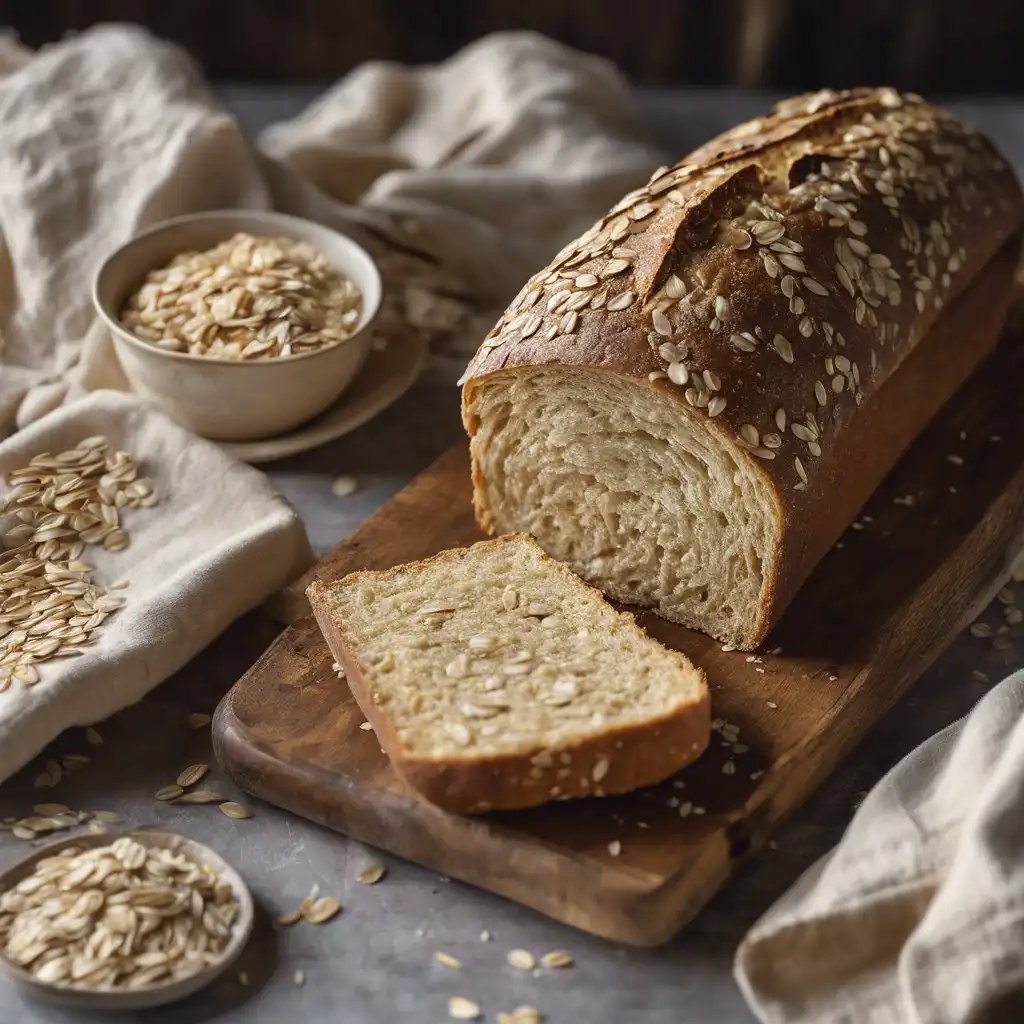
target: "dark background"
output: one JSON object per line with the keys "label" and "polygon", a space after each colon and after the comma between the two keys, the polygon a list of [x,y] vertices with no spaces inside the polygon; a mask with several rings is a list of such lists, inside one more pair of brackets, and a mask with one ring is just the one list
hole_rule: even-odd
{"label": "dark background", "polygon": [[639,84],[654,86],[690,84],[759,86],[795,91],[806,88],[884,83],[925,92],[1024,93],[1024,2],[1018,0],[574,0],[158,0],[0,0],[0,23],[14,27],[27,45],[38,46],[99,21],[136,21],[190,49],[212,78],[254,81],[323,81],[333,79],[366,59],[390,59],[412,63],[442,59],[467,42],[496,29],[529,28],[613,60]]}

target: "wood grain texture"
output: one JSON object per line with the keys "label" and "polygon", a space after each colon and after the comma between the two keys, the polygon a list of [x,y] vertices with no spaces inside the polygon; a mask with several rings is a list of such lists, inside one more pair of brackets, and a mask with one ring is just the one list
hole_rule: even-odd
{"label": "wood grain texture", "polygon": [[[303,617],[287,629],[224,699],[215,719],[215,747],[222,765],[246,791],[341,832],[510,898],[587,931],[637,946],[662,943],[690,919],[728,877],[738,858],[764,845],[782,820],[812,791],[996,592],[1024,541],[1024,432],[1020,426],[1024,344],[1009,336],[899,462],[864,511],[863,530],[850,530],[812,576],[768,642],[760,663],[647,613],[639,618],[652,634],[695,659],[708,673],[714,715],[736,724],[748,751],[734,756],[717,737],[706,755],[671,782],[626,797],[579,801],[473,819],[448,815],[418,798],[395,777],[343,682],[331,672],[331,657],[313,621]],[[471,515],[467,455],[461,446],[451,450],[320,562],[317,573],[327,581],[357,568],[383,568],[478,539]],[[680,817],[679,801],[691,801],[707,813]],[[608,850],[613,839],[622,843],[618,857]],[[721,770],[731,758],[735,774]]]}

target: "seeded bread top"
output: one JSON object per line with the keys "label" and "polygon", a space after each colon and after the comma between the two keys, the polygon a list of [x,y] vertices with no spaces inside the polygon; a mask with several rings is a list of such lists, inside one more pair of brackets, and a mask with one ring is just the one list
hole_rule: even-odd
{"label": "seeded bread top", "polygon": [[1014,174],[983,135],[918,97],[886,88],[816,92],[779,103],[770,116],[746,123],[710,141],[673,167],[660,169],[528,282],[481,346],[465,375],[465,413],[473,380],[507,368],[556,362],[592,366],[649,381],[709,418],[711,428],[760,459],[782,492],[802,491],[815,498],[834,471],[821,465],[857,410],[909,354],[948,304],[1024,224],[1024,202]]}

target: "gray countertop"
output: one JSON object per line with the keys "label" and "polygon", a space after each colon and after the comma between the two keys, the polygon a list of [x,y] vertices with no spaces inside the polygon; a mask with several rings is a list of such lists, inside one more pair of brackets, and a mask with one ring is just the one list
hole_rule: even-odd
{"label": "gray countertop", "polygon": [[[0,786],[0,817],[26,814],[38,799],[59,800],[74,808],[115,810],[128,826],[162,825],[212,845],[244,874],[262,910],[256,933],[239,966],[250,980],[243,986],[234,973],[186,1002],[143,1015],[152,1022],[224,1021],[369,1024],[444,1021],[448,996],[465,995],[480,1003],[488,1020],[525,1002],[539,1008],[551,1024],[647,1024],[685,1020],[691,1024],[737,1024],[754,1021],[731,977],[732,954],[747,928],[810,864],[838,841],[860,798],[900,757],[929,735],[966,713],[988,687],[970,678],[975,667],[996,681],[1009,672],[1014,654],[965,635],[933,667],[779,835],[776,849],[751,859],[692,925],[667,947],[647,952],[621,948],[546,920],[533,912],[374,851],[269,806],[257,805],[248,821],[230,821],[213,808],[157,805],[152,794],[189,763],[212,760],[208,730],[189,731],[184,724],[188,712],[209,711],[274,636],[264,619],[252,616],[237,623],[196,660],[144,701],[100,726],[104,745],[90,748],[76,729],[54,743],[54,751],[89,753],[93,762],[42,796],[31,788],[37,764]],[[433,370],[381,417],[334,444],[266,467],[276,484],[301,512],[316,551],[325,551],[460,436],[456,393],[447,374]],[[640,96],[651,130],[668,152],[681,153],[720,129],[763,110],[767,100],[750,94],[691,92]],[[223,88],[225,100],[251,130],[301,109],[316,90]],[[1018,166],[1024,165],[1024,105],[1004,102],[954,104],[997,139]],[[341,900],[345,911],[330,924],[275,931],[269,922],[299,903],[314,883]],[[564,947],[573,953],[576,967],[535,977],[504,966],[504,953],[515,946],[539,953]],[[70,1014],[24,1003],[0,981],[0,1024],[111,1019]],[[359,868],[372,861],[387,863],[390,872],[378,886],[363,886],[354,879]],[[344,500],[331,496],[331,481],[342,473],[356,475],[362,487]],[[0,869],[24,855],[24,844],[0,832]],[[459,972],[431,962],[434,950],[445,950],[465,964]],[[293,975],[301,968],[306,983],[297,986]]]}

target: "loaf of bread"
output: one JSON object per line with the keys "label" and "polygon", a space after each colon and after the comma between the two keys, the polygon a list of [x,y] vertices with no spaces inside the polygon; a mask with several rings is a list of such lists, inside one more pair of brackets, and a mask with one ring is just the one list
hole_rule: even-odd
{"label": "loaf of bread", "polygon": [[887,88],[805,95],[779,104],[771,114],[719,136],[627,197],[527,283],[482,345],[463,378],[463,419],[471,440],[477,518],[490,533],[526,532],[614,599],[653,608],[662,615],[747,650],[759,645],[810,571],[846,527],[912,439],[994,346],[1005,314],[1024,216],[1021,193],[1013,173],[984,136],[918,97]]}
{"label": "loaf of bread", "polygon": [[701,670],[647,636],[630,615],[615,611],[601,596],[526,537],[506,537],[382,572],[357,572],[330,586],[315,582],[306,591],[329,646],[345,670],[351,690],[399,774],[430,801],[449,810],[466,813],[527,807],[558,799],[621,793],[661,781],[695,759],[706,748],[710,734],[708,690]]}

